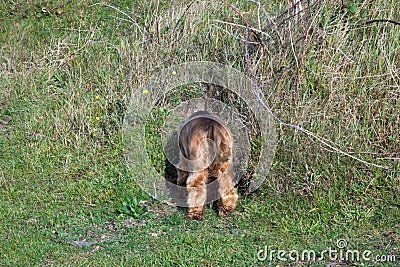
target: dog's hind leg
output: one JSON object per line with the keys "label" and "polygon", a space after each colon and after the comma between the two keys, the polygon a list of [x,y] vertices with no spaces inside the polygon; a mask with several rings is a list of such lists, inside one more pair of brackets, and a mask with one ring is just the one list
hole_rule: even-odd
{"label": "dog's hind leg", "polygon": [[238,198],[237,190],[234,188],[233,175],[231,169],[228,169],[219,179],[219,192],[221,196],[220,200],[219,201],[219,208],[218,206],[219,214],[220,216],[225,217],[230,211],[234,210],[236,206],[236,202]]}
{"label": "dog's hind leg", "polygon": [[207,195],[206,192],[206,180],[209,173],[205,170],[198,172],[190,174],[187,180],[188,197],[187,201],[189,208],[187,215],[187,217],[191,219],[195,219],[199,220],[204,218],[204,209],[203,207],[205,203]]}

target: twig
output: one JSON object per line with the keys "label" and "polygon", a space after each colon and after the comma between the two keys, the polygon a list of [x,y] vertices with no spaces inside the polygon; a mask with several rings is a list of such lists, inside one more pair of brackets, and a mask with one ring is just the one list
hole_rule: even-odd
{"label": "twig", "polygon": [[[253,0],[251,0],[249,1],[255,3],[258,5],[258,9],[263,11],[264,14],[267,18],[271,28],[276,34],[277,35],[281,46],[283,45],[283,39],[280,33],[276,24],[269,14],[261,4],[262,3],[258,0],[257,2]],[[260,22],[259,25],[260,27]],[[261,31],[261,26],[260,29]]]}
{"label": "twig", "polygon": [[[305,14],[305,11],[308,10],[308,11],[318,3],[321,1],[316,1],[311,5],[309,4],[299,12],[297,13],[293,13],[288,16],[289,17],[283,18],[283,19],[277,26],[278,28],[283,25],[289,20],[296,17],[302,13],[303,14]],[[288,8],[277,17],[278,20],[284,16],[285,15],[289,14],[291,9],[293,9],[293,6]]]}
{"label": "twig", "polygon": [[367,21],[365,24],[377,23],[382,22],[387,23],[391,23],[397,25],[399,25],[400,27],[400,22],[395,20],[389,19],[375,19],[373,20]]}
{"label": "twig", "polygon": [[[247,27],[244,25],[238,24],[230,22],[227,22],[219,20],[214,20],[214,22],[217,22],[233,26],[240,28],[246,29],[245,28]],[[250,29],[254,31],[263,34],[261,35],[265,35],[270,38],[271,36],[267,33],[259,29],[253,28],[250,27]]]}
{"label": "twig", "polygon": [[379,160],[391,160],[400,161],[400,158],[385,157],[381,158],[376,158]]}
{"label": "twig", "polygon": [[[195,2],[195,0],[194,0],[187,5],[185,10],[179,18],[175,24],[172,28],[171,33],[171,38],[172,38],[182,20],[186,14],[190,9]],[[173,0],[170,9],[170,22],[172,25],[173,15],[173,11],[172,13],[173,7]],[[179,40],[179,36],[177,35],[173,40],[170,45],[172,45]],[[183,32],[184,30],[184,25],[183,25],[180,30],[180,32]]]}
{"label": "twig", "polygon": [[[241,12],[236,7],[229,3],[224,0],[219,0],[223,3],[228,6],[238,14],[245,23],[247,28],[248,26],[249,28],[249,24],[248,22]],[[257,42],[259,42],[260,45],[263,45],[263,43],[259,36],[253,31],[251,31],[252,36],[254,37]]]}
{"label": "twig", "polygon": [[[178,20],[177,21],[175,25],[172,29],[172,32],[174,32],[177,27],[178,26],[185,15],[189,10],[191,7],[195,2],[195,0],[194,0],[188,4],[185,10]],[[171,22],[172,24],[172,21]]]}
{"label": "twig", "polygon": [[[233,37],[233,38],[244,42],[245,40],[238,36],[237,36],[230,32],[220,27],[215,24],[211,24],[211,25],[220,30],[224,32]],[[250,42],[248,43],[254,44],[258,44],[258,42]],[[243,26],[241,25],[236,25],[239,26]],[[229,24],[228,22],[227,24]]]}

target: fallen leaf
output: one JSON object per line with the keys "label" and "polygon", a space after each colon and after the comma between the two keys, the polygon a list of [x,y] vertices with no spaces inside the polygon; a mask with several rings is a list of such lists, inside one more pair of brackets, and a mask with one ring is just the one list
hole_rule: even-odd
{"label": "fallen leaf", "polygon": [[57,8],[55,12],[57,16],[58,15],[61,15],[67,12],[61,8]]}

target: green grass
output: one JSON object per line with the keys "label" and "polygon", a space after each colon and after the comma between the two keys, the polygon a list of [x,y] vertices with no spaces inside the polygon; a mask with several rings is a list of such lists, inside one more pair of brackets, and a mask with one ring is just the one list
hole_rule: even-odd
{"label": "green grass", "polygon": [[[370,167],[327,149],[297,131],[277,125],[278,143],[274,164],[263,186],[251,196],[241,192],[238,209],[227,219],[219,218],[210,206],[206,210],[206,220],[198,222],[186,219],[184,210],[151,200],[138,186],[123,157],[122,124],[131,90],[136,90],[156,72],[171,65],[196,60],[206,60],[227,63],[249,75],[244,56],[243,30],[214,20],[243,24],[239,15],[226,5],[216,2],[209,4],[196,3],[186,10],[187,3],[170,5],[170,1],[114,1],[112,5],[130,17],[110,7],[87,1],[2,1],[0,7],[0,266],[277,266],[325,266],[333,262],[328,260],[312,262],[257,261],[257,252],[265,247],[277,250],[314,250],[319,252],[335,246],[337,239],[345,238],[350,249],[371,250],[374,255],[396,255],[398,262],[364,262],[364,266],[398,266],[400,259],[400,187],[399,172],[400,122],[399,113],[400,27],[394,24],[376,23],[364,25],[365,20],[386,18],[400,21],[400,4],[394,0],[367,4],[351,1],[343,8],[334,1],[316,4],[302,26],[278,16],[286,9],[281,0],[263,3],[279,27],[280,44],[261,11],[261,28],[274,38],[262,37],[265,47],[248,44],[253,66],[267,99],[274,112],[285,121],[302,126],[338,144],[342,149],[371,162],[389,166],[392,170]],[[158,152],[158,136],[165,110],[160,108],[161,117],[148,125],[148,147],[155,165],[162,169],[165,159]],[[248,1],[231,1],[254,27],[258,27],[257,6]],[[92,241],[91,246],[75,247],[73,241]],[[183,95],[174,94],[168,103],[177,104]],[[341,266],[362,266],[362,262],[342,262]],[[192,87],[185,94],[197,96],[198,87]]]}

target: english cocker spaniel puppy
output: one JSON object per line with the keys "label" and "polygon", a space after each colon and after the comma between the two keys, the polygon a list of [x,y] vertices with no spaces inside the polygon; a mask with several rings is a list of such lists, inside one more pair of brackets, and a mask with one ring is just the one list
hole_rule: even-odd
{"label": "english cocker spaniel puppy", "polygon": [[181,186],[186,186],[188,191],[187,203],[189,207],[187,217],[191,219],[204,219],[204,207],[207,197],[207,184],[214,182],[218,182],[218,194],[219,200],[218,211],[220,216],[225,216],[231,211],[235,209],[238,196],[236,189],[234,188],[232,158],[233,137],[230,131],[219,118],[205,111],[198,111],[191,115],[187,121],[182,125],[179,134],[179,138],[180,158],[177,170],[178,176],[177,184]]}

